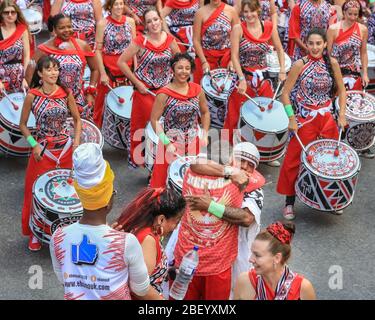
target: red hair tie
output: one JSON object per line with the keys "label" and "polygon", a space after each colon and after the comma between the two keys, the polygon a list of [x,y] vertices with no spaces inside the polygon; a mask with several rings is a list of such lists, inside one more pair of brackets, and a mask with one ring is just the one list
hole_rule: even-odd
{"label": "red hair tie", "polygon": [[160,205],[160,196],[165,190],[166,189],[161,187],[159,188],[155,188],[154,191],[151,196],[152,199],[157,198],[157,201]]}
{"label": "red hair tie", "polygon": [[279,221],[268,226],[266,229],[270,234],[284,244],[290,244],[292,239],[291,233],[287,230],[285,228]]}

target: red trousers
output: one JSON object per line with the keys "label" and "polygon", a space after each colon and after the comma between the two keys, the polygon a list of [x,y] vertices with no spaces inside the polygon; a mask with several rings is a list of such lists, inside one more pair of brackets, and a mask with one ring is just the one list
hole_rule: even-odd
{"label": "red trousers", "polygon": [[[38,177],[48,171],[56,168],[56,162],[44,155],[41,161],[37,162],[32,154],[29,159],[28,165],[26,171],[25,179],[24,198],[24,202],[22,212],[22,234],[26,236],[31,235],[31,231],[29,225],[30,216],[32,207],[32,188],[35,181]],[[64,154],[60,160],[60,168],[66,168],[71,169],[73,165],[72,162],[72,148],[69,148],[67,152]],[[52,151],[51,152],[54,156],[58,158],[62,150]]]}
{"label": "red trousers", "polygon": [[130,132],[131,145],[130,148],[132,162],[138,165],[144,165],[144,156],[140,147],[142,141],[142,137],[144,137],[144,130],[147,123],[150,119],[152,109],[155,99],[154,95],[148,94],[144,95],[135,90],[133,98],[133,103],[131,115]]}
{"label": "red trousers", "polygon": [[[301,153],[302,149],[298,141],[294,135],[289,142],[284,160],[281,168],[277,186],[277,192],[284,195],[289,196],[295,195],[295,183],[298,176],[301,159]],[[325,138],[338,139],[338,127],[332,116],[328,111],[323,116],[319,114],[312,121],[305,124],[298,130],[298,135],[305,146],[311,142],[316,140],[319,138]]]}
{"label": "red trousers", "polygon": [[228,300],[230,295],[231,287],[231,276],[232,270],[230,268],[216,275],[204,276],[199,276],[195,275],[189,285],[188,290],[185,296],[184,300]]}
{"label": "red trousers", "polygon": [[[167,152],[166,151],[166,147],[159,141],[156,156],[156,160],[154,164],[150,182],[150,187],[155,188],[166,187],[168,172],[169,165],[175,160],[176,160],[176,156]],[[175,143],[174,144],[178,150],[176,151],[180,156],[189,155],[199,155],[201,145],[198,136],[196,139],[186,146],[181,144]]]}
{"label": "red trousers", "polygon": [[[240,109],[243,103],[247,101],[247,99],[245,96],[238,93],[236,88],[232,93],[229,98],[226,118],[225,119],[223,129],[228,129],[229,138],[229,142],[233,145],[233,132],[237,127],[240,114]],[[248,84],[246,93],[251,97],[259,96],[272,98],[274,94],[271,81],[267,80],[263,80],[257,88],[254,88]]]}
{"label": "red trousers", "polygon": [[[100,128],[102,127],[104,110],[104,103],[105,97],[109,90],[108,87],[100,83],[98,83],[97,88],[97,95],[95,101],[94,109],[93,114],[93,120],[97,127]],[[111,86],[113,85],[112,83]]]}

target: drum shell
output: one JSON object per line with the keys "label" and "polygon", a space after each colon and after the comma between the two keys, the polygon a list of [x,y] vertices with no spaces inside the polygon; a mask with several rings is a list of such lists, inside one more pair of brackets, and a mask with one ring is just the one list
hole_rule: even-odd
{"label": "drum shell", "polygon": [[171,163],[168,169],[167,184],[168,188],[174,190],[177,194],[182,195],[182,191],[184,176],[184,174],[192,161],[193,161],[198,157],[194,156],[186,156],[182,158],[184,158],[186,162],[185,163],[179,159],[177,159]]}
{"label": "drum shell", "polygon": [[[267,66],[268,66],[267,70],[270,77],[271,78],[278,78],[280,70],[280,66],[278,62],[278,58],[277,53],[276,51],[272,51],[271,53],[267,54],[266,61],[267,59]],[[285,71],[288,73],[290,71],[291,67],[292,64],[291,59],[286,53],[284,53],[285,63]]]}
{"label": "drum shell", "polygon": [[42,15],[38,10],[32,9],[23,9],[22,12],[28,25],[31,34],[37,34],[41,32],[43,25],[43,19]]}
{"label": "drum shell", "polygon": [[[87,120],[83,119],[81,119],[82,126],[82,130],[80,139],[80,143],[88,143],[90,142],[99,144],[101,148],[103,148],[104,142],[104,140],[101,132],[99,128],[97,128],[95,124]],[[67,121],[67,128],[69,136],[73,139],[74,139],[74,133],[73,126],[74,122],[73,118],[68,118]]]}

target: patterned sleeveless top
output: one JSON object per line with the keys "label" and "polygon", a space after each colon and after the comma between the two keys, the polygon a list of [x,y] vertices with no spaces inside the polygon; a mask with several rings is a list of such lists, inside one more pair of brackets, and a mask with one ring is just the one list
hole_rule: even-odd
{"label": "patterned sleeveless top", "polygon": [[162,45],[163,50],[157,50],[142,34],[134,40],[137,45],[141,46],[141,50],[138,51],[137,56],[138,65],[134,73],[145,85],[152,89],[157,89],[167,85],[173,79],[173,73],[169,63],[173,55],[169,44],[173,41],[173,37],[168,34],[165,44]]}
{"label": "patterned sleeveless top", "polygon": [[71,17],[73,30],[76,34],[77,38],[79,38],[87,41],[91,48],[94,48],[95,42],[95,27],[96,25],[94,12],[93,1],[91,0],[65,0],[61,8],[61,13]]}
{"label": "patterned sleeveless top", "polygon": [[107,17],[107,23],[104,31],[103,50],[103,54],[112,55],[121,55],[122,53],[130,44],[132,36],[132,29],[130,24],[126,20],[122,23],[116,21],[110,17]]}
{"label": "patterned sleeveless top", "polygon": [[360,56],[361,45],[362,41],[360,33],[360,28],[358,23],[356,23],[344,33],[341,25],[338,36],[333,44],[332,51],[332,56],[336,58],[339,64],[341,69],[347,69],[354,72],[360,72],[361,61]]}
{"label": "patterned sleeveless top", "polygon": [[190,7],[183,8],[173,9],[172,10],[168,16],[168,25],[170,29],[176,28],[184,26],[192,26],[193,24],[195,14],[199,8],[199,2],[198,0],[188,1],[192,4]]}
{"label": "patterned sleeveless top", "polygon": [[230,20],[224,12],[223,10],[218,17],[205,31],[201,38],[202,48],[208,50],[220,50],[227,49],[231,47],[230,38],[231,29],[232,29]]}
{"label": "patterned sleeveless top", "polygon": [[[178,96],[179,94],[167,88],[164,88],[159,91],[167,94],[168,96],[163,114],[164,120],[164,129],[166,133],[171,140],[181,142],[181,138],[184,137],[184,142],[190,142],[197,137],[199,130],[200,111],[199,102],[199,95],[201,91],[200,86],[194,83],[189,83],[189,92],[195,90],[194,96],[191,95],[182,99]],[[177,95],[173,95],[174,92]]]}
{"label": "patterned sleeveless top", "polygon": [[0,78],[3,83],[7,83],[10,87],[6,89],[9,93],[22,91],[22,82],[24,78],[24,69],[22,61],[23,60],[24,50],[22,35],[26,28],[22,25],[18,25],[16,31],[11,37],[19,37],[10,45],[5,45],[9,38],[0,41],[0,44],[5,43],[0,48]]}
{"label": "patterned sleeveless top", "polygon": [[270,17],[271,12],[270,7],[270,1],[273,1],[271,0],[262,0],[260,1],[261,9],[261,13],[260,18],[262,21],[271,20],[271,15]]}
{"label": "patterned sleeveless top", "polygon": [[246,22],[243,22],[241,25],[243,31],[243,35],[239,45],[239,55],[240,63],[241,67],[245,70],[252,71],[258,69],[263,69],[267,68],[267,62],[266,55],[271,49],[269,42],[272,32],[272,22],[266,21],[264,24],[264,31],[261,37],[258,39],[255,38],[248,32]]}
{"label": "patterned sleeveless top", "polygon": [[369,18],[368,21],[368,35],[369,35],[368,39],[368,43],[374,45],[375,45],[375,12],[373,12]]}
{"label": "patterned sleeveless top", "polygon": [[320,110],[320,112],[330,112],[332,105],[331,91],[332,89],[333,81],[323,57],[316,59],[309,56],[306,64],[304,65],[295,85],[294,100],[296,104],[297,114],[304,119],[311,117],[313,118],[317,115],[316,110]]}
{"label": "patterned sleeveless top", "polygon": [[156,4],[157,0],[128,0],[127,3],[130,8],[137,16],[143,19],[143,15],[147,8],[151,6],[156,6]]}
{"label": "patterned sleeveless top", "polygon": [[67,95],[63,89],[59,87],[53,97],[49,97],[36,89],[34,89],[30,92],[36,95],[32,103],[31,110],[35,117],[36,121],[36,134],[38,140],[42,140],[48,136],[52,137],[56,137],[60,135],[65,132],[66,126],[66,122],[69,113],[69,109],[67,103]]}

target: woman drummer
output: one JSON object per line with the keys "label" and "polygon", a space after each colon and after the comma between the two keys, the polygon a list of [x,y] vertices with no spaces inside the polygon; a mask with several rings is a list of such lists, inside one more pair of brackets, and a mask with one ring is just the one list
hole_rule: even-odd
{"label": "woman drummer", "polygon": [[305,278],[301,275],[292,271],[287,264],[291,254],[291,242],[295,232],[295,228],[294,224],[290,222],[286,223],[277,222],[270,225],[256,236],[251,249],[252,254],[250,260],[253,266],[253,268],[247,272],[242,273],[238,278],[234,292],[234,300],[315,300],[316,296],[315,291],[310,281]]}
{"label": "woman drummer", "polygon": [[[101,129],[103,118],[103,108],[104,98],[108,91],[108,86],[114,88],[127,83],[126,79],[117,64],[119,57],[130,44],[132,40],[136,35],[136,30],[135,23],[133,19],[124,15],[125,0],[107,0],[103,8],[111,14],[97,24],[96,41],[96,56],[98,61],[100,74],[100,83],[98,86],[98,94],[95,101],[94,112],[93,118],[96,125]],[[132,59],[128,63],[130,68],[132,65]]]}
{"label": "woman drummer", "polygon": [[[169,165],[176,157],[176,155],[182,156],[187,155],[197,155],[200,151],[200,146],[207,146],[208,140],[207,134],[210,126],[210,116],[205,95],[200,86],[194,83],[189,81],[195,66],[193,58],[188,53],[177,53],[171,61],[174,76],[172,82],[159,90],[152,110],[151,119],[151,124],[159,139],[156,158],[151,177],[150,186],[156,188],[161,187],[165,187]],[[159,120],[163,115],[164,119],[164,128],[160,125]],[[203,133],[201,138],[199,137],[200,123],[203,128]]]}
{"label": "woman drummer", "polygon": [[[32,234],[29,227],[29,222],[32,204],[32,186],[37,177],[48,171],[57,167],[64,168],[72,168],[72,151],[80,144],[81,122],[75,100],[70,90],[63,86],[59,80],[59,63],[55,58],[48,56],[43,56],[39,60],[32,78],[29,91],[26,97],[23,107],[20,122],[20,130],[32,148],[32,154],[29,159],[28,165],[26,170],[24,199],[24,203],[22,211],[22,231],[23,235],[29,236],[29,250],[36,251],[41,248],[41,244]],[[74,127],[74,141],[65,133],[66,127],[66,121],[69,114],[73,117]],[[27,127],[27,123],[31,111],[34,115],[36,120],[36,137],[34,138]]]}
{"label": "woman drummer", "polygon": [[185,199],[181,196],[177,195],[173,190],[161,188],[145,188],[137,195],[133,201],[126,206],[117,220],[116,230],[121,230],[135,234],[142,247],[143,254],[150,278],[150,283],[153,288],[152,290],[156,298],[161,299],[162,289],[162,284],[167,281],[168,261],[161,242],[163,238],[167,236],[175,229],[183,214],[186,204]]}
{"label": "woman drummer", "polygon": [[24,78],[24,73],[30,61],[30,37],[25,19],[21,11],[17,5],[13,0],[3,0],[0,5],[0,91],[6,89],[8,93],[17,92],[21,92],[23,88],[28,88],[27,82]]}
{"label": "woman drummer", "polygon": [[[120,69],[133,84],[135,88],[131,118],[130,130],[131,142],[131,150],[130,150],[132,161],[131,165],[144,165],[144,156],[137,146],[141,145],[145,127],[150,118],[152,108],[155,98],[155,91],[168,84],[171,80],[173,75],[170,63],[173,54],[180,51],[174,37],[162,30],[162,21],[159,13],[155,7],[149,7],[144,14],[146,33],[138,35],[120,57],[118,61],[118,65]],[[133,74],[127,62],[135,57],[137,58],[137,65]]]}
{"label": "woman drummer", "polygon": [[[89,45],[84,41],[73,37],[72,23],[70,18],[61,14],[50,17],[48,27],[51,32],[53,31],[55,36],[41,45],[39,45],[34,57],[34,61],[38,61],[42,56],[49,55],[57,59],[60,65],[60,79],[62,84],[66,87],[72,90],[75,99],[82,118],[91,120],[92,114],[92,110],[95,100],[96,88],[96,84],[98,76],[98,64],[96,58]],[[91,70],[90,81],[90,85],[84,91],[83,84],[83,75],[86,64],[87,63]],[[30,78],[34,68],[30,67],[30,65],[27,71]]]}
{"label": "woman drummer", "polygon": [[95,37],[96,25],[102,18],[102,5],[100,0],[55,0],[51,8],[51,17],[60,13],[71,18],[73,30],[75,33],[75,37],[79,39],[85,40],[90,46],[94,51],[95,45]]}
{"label": "woman drummer", "polygon": [[144,17],[146,11],[151,7],[155,7],[159,13],[161,12],[163,5],[164,0],[128,0],[125,12],[135,20],[137,31],[139,33],[143,33],[146,27],[146,23]]}
{"label": "woman drummer", "polygon": [[[296,134],[290,139],[279,177],[277,187],[277,192],[286,196],[286,201],[283,213],[284,217],[289,220],[296,218],[293,209],[295,198],[295,184],[299,170],[302,148],[295,135],[298,133],[299,138],[305,146],[319,138],[325,138],[338,139],[338,125],[343,131],[346,125],[345,111],[346,107],[346,93],[339,65],[336,59],[329,57],[326,52],[327,42],[324,29],[313,28],[306,38],[308,55],[296,61],[293,65],[284,86],[281,98],[289,119],[289,130]],[[332,114],[333,108],[333,98],[338,95],[340,109],[337,125]],[[296,116],[292,108],[290,95],[293,88],[293,102],[296,112]]]}
{"label": "woman drummer", "polygon": [[203,73],[220,67],[231,67],[230,56],[230,49],[231,45],[230,40],[230,34],[233,26],[239,22],[239,18],[235,8],[226,4],[220,0],[205,0],[205,5],[198,10],[195,16],[193,27],[193,42],[195,51],[197,56],[196,63],[196,70],[194,73],[194,82],[200,84]]}
{"label": "woman drummer", "polygon": [[272,98],[274,93],[273,91],[271,79],[267,79],[267,55],[271,49],[269,43],[271,40],[276,48],[280,65],[279,81],[284,81],[286,78],[284,52],[276,29],[271,21],[264,21],[260,20],[260,12],[261,8],[258,0],[244,0],[242,3],[242,14],[245,20],[240,24],[234,26],[231,36],[231,54],[233,65],[239,77],[238,91],[234,90],[229,99],[227,116],[224,125],[224,129],[228,129],[231,144],[233,140],[233,130],[237,127],[241,104],[246,101],[245,93],[252,97],[259,96]]}

